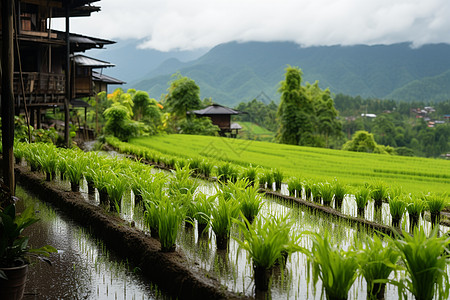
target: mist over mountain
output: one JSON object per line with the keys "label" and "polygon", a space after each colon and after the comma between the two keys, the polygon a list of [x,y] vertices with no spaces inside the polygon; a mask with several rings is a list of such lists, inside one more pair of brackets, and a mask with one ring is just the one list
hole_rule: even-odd
{"label": "mist over mountain", "polygon": [[[244,43],[232,42],[219,45],[194,60],[182,62],[176,56],[168,59],[135,81],[129,82],[128,87],[148,91],[151,97],[159,99],[161,95],[167,92],[168,83],[172,74],[178,71],[183,75],[194,79],[200,87],[202,98],[212,97],[213,101],[223,104],[233,106],[243,101],[250,101],[262,93],[277,102],[281,96],[277,91],[287,65],[300,67],[303,72],[303,81],[312,83],[318,80],[321,88],[329,88],[333,94],[343,93],[348,95],[410,101],[442,101],[450,98],[450,44],[432,44],[413,49],[409,43],[388,45],[322,46],[303,48],[292,42],[248,42]],[[129,64],[134,65],[140,63],[134,57],[129,57]]]}

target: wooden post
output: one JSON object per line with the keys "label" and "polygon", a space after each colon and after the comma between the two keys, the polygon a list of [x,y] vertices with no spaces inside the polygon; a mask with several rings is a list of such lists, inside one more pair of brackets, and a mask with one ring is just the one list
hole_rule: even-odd
{"label": "wooden post", "polygon": [[36,127],[37,129],[41,129],[42,128],[41,121],[42,118],[41,109],[40,107],[37,107],[36,112],[36,116],[37,122]]}
{"label": "wooden post", "polygon": [[2,92],[1,105],[2,138],[3,156],[3,176],[5,185],[10,189],[11,195],[15,195],[14,162],[14,152],[13,148],[14,140],[14,111],[13,80],[14,64],[13,31],[13,0],[2,0],[2,73]]}
{"label": "wooden post", "polygon": [[70,70],[70,27],[70,2],[66,0],[66,14],[65,25],[66,29],[65,34],[67,46],[66,47],[66,82],[65,86],[66,90],[66,95],[64,103],[64,110],[65,120],[64,118],[65,123],[64,136],[65,145],[68,149],[70,147],[69,124],[69,106],[71,97],[70,78],[71,73]]}

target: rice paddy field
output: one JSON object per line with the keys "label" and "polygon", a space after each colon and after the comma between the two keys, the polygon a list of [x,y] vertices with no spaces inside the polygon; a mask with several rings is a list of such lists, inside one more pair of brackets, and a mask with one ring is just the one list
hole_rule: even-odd
{"label": "rice paddy field", "polygon": [[163,153],[186,158],[205,157],[233,163],[244,166],[257,166],[270,169],[278,169],[284,172],[285,176],[294,176],[300,178],[309,178],[321,181],[330,181],[336,178],[348,184],[358,185],[377,180],[381,180],[392,186],[401,186],[405,192],[416,194],[432,192],[443,193],[450,190],[450,161],[439,159],[408,157],[353,152],[329,149],[297,146],[256,141],[214,137],[177,134],[137,138],[130,140],[130,144],[146,147]]}

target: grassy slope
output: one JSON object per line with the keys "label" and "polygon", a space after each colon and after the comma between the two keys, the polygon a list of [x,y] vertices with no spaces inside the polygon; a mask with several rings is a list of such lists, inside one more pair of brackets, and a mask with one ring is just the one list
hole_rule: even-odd
{"label": "grassy slope", "polygon": [[254,123],[250,122],[237,121],[242,127],[243,128],[239,131],[239,135],[246,139],[252,139],[266,141],[270,141],[274,139],[275,133],[268,130]]}
{"label": "grassy slope", "polygon": [[241,165],[257,165],[267,168],[278,168],[284,171],[285,175],[329,181],[336,177],[344,182],[352,184],[360,184],[380,179],[391,185],[399,185],[403,187],[405,192],[419,193],[432,191],[443,192],[450,190],[450,161],[412,157],[405,157],[351,152],[318,148],[304,147],[263,142],[215,137],[211,137],[187,135],[163,135],[165,136],[148,137],[133,139],[129,143],[148,147],[162,152],[185,157],[202,156],[211,157],[234,162]]}

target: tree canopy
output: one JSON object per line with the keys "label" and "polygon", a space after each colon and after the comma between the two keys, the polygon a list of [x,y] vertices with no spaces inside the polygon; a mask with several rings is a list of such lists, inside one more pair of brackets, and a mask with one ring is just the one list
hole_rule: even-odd
{"label": "tree canopy", "polygon": [[302,86],[302,73],[300,69],[296,67],[289,67],[286,69],[285,80],[281,82],[281,86],[279,90],[281,94],[281,100],[277,114],[279,125],[277,135],[277,140],[281,143],[310,146],[328,146],[329,135],[338,136],[341,134],[341,124],[337,118],[337,111],[334,107],[334,103],[332,98],[328,89],[324,91],[320,89],[317,82],[311,85]]}
{"label": "tree canopy", "polygon": [[175,79],[171,81],[167,96],[165,100],[165,104],[170,112],[174,115],[179,118],[185,118],[187,111],[200,108],[202,105],[200,98],[200,89],[193,79],[183,76],[177,72],[175,75]]}

